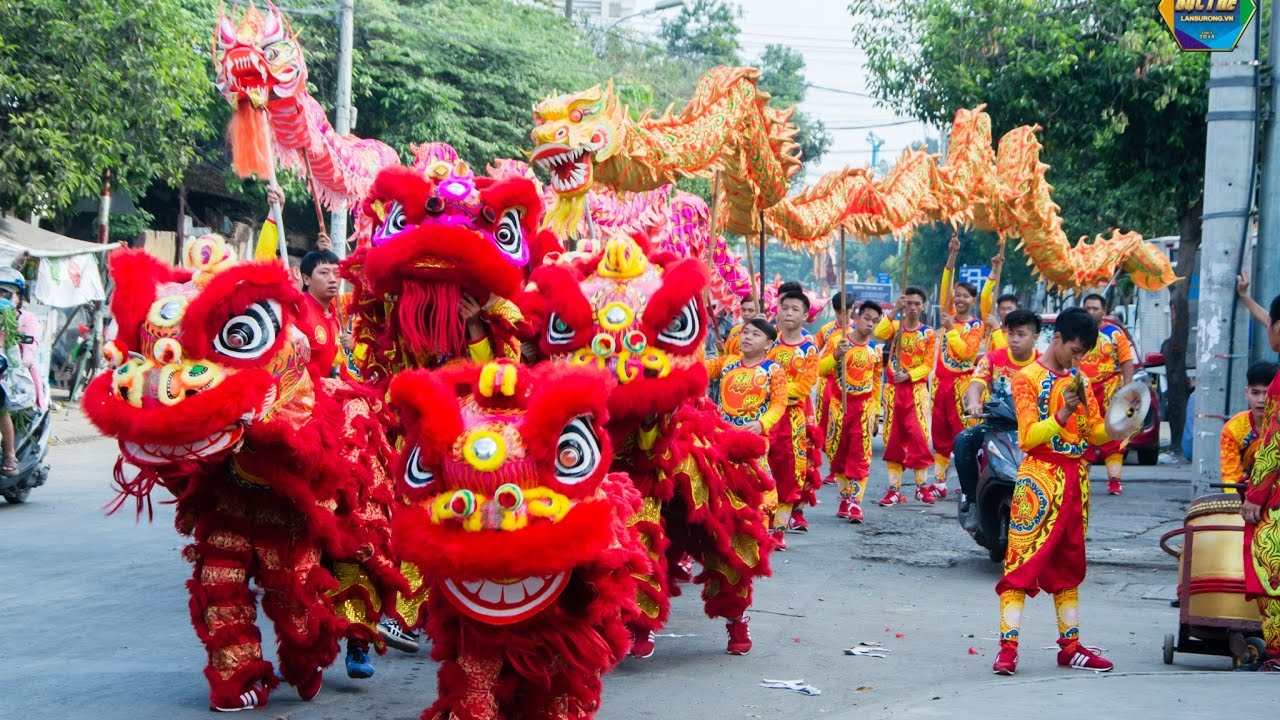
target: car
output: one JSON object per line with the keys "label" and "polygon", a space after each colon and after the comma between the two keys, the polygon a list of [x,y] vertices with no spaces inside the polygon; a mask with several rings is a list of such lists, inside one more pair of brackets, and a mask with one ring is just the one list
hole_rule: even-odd
{"label": "car", "polygon": [[[1144,369],[1164,366],[1164,356],[1159,353],[1148,353],[1145,358],[1135,358],[1134,379],[1147,384],[1151,397],[1151,403],[1141,431],[1128,441],[1128,450],[1135,451],[1139,465],[1156,465],[1159,458],[1161,418],[1161,410],[1158,391],[1155,378],[1146,373]],[[1054,333],[1056,314],[1041,314],[1042,329],[1037,342],[1037,349],[1041,351],[1048,347]],[[1122,329],[1132,344],[1133,339],[1127,328],[1114,318],[1108,316],[1107,321]],[[1087,457],[1096,464],[1102,461],[1096,448],[1092,448]]]}

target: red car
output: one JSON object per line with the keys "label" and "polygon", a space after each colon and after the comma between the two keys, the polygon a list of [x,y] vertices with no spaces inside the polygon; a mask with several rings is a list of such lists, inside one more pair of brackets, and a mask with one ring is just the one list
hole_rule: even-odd
{"label": "red car", "polygon": [[[1150,409],[1144,421],[1142,430],[1129,441],[1128,449],[1136,452],[1139,465],[1157,465],[1159,455],[1161,418],[1159,397],[1155,383],[1142,369],[1163,366],[1165,357],[1159,353],[1150,353],[1144,358],[1135,358],[1135,380],[1146,380],[1151,396]],[[1056,314],[1041,314],[1043,326],[1036,347],[1041,351],[1048,347],[1054,333]],[[1132,344],[1133,339],[1127,328],[1113,318],[1108,318],[1112,323],[1123,330]],[[1102,461],[1095,448],[1090,450],[1090,459],[1097,464]]]}

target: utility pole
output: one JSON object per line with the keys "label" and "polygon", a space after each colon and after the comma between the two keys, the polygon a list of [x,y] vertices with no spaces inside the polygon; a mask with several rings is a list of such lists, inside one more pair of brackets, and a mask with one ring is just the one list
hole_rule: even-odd
{"label": "utility pole", "polygon": [[[1267,56],[1269,79],[1266,88],[1270,121],[1266,123],[1262,160],[1259,227],[1256,253],[1253,257],[1250,292],[1264,307],[1268,307],[1271,299],[1280,294],[1280,273],[1273,272],[1280,267],[1280,130],[1276,121],[1280,100],[1280,36],[1280,17],[1273,11],[1271,15],[1270,40]],[[1251,345],[1251,361],[1276,360],[1276,355],[1271,349],[1262,328],[1255,326],[1249,337],[1255,338]],[[1260,13],[1255,21],[1261,22]]]}
{"label": "utility pole", "polygon": [[1234,302],[1236,274],[1242,248],[1241,240],[1249,226],[1253,202],[1258,107],[1256,101],[1257,35],[1246,28],[1234,52],[1212,54],[1208,101],[1198,318],[1196,336],[1197,381],[1193,441],[1194,468],[1192,494],[1198,496],[1210,491],[1209,483],[1221,482],[1220,434],[1226,420],[1240,407],[1248,355],[1243,346],[1248,330],[1249,314]]}
{"label": "utility pole", "polygon": [[[334,129],[338,135],[346,135],[352,131],[354,109],[351,104],[352,87],[353,39],[353,26],[354,0],[338,0],[339,45],[337,91]],[[349,212],[345,203],[341,203],[331,211],[330,231],[334,249],[340,258],[345,256]]]}
{"label": "utility pole", "polygon": [[573,0],[565,0],[565,15],[566,19],[571,20],[573,19]]}

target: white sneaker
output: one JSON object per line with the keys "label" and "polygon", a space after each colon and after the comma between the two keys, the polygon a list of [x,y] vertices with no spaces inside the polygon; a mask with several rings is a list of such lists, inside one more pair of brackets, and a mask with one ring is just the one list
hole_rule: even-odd
{"label": "white sneaker", "polygon": [[387,645],[407,653],[417,653],[420,649],[419,634],[415,631],[407,631],[395,620],[386,619],[380,622],[378,628],[379,634]]}

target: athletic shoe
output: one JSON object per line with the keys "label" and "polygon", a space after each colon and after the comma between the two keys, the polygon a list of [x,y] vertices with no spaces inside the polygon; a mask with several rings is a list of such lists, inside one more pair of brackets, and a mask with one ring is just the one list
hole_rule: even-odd
{"label": "athletic shoe", "polygon": [[631,627],[632,639],[632,645],[630,651],[631,657],[638,659],[645,659],[651,657],[655,651],[655,636],[652,631],[636,627]]}
{"label": "athletic shoe", "polygon": [[362,647],[349,639],[345,661],[348,677],[355,679],[366,679],[374,676],[374,669],[371,663],[367,647]]}
{"label": "athletic shoe", "polygon": [[790,523],[790,530],[794,532],[809,532],[809,525],[806,520],[801,509],[797,508],[792,511]]}
{"label": "athletic shoe", "polygon": [[1257,665],[1256,672],[1280,672],[1280,660],[1274,659],[1269,659]]}
{"label": "athletic shoe", "polygon": [[1018,659],[1018,655],[1017,651],[1018,645],[1016,640],[1001,640],[999,644],[999,652],[997,658],[993,664],[992,669],[993,673],[999,675],[1011,676],[1015,674]]}
{"label": "athletic shoe", "polygon": [[297,693],[303,701],[309,701],[317,696],[322,686],[323,677],[322,668],[317,668],[312,676],[302,683],[296,686]]}
{"label": "athletic shoe", "polygon": [[901,493],[899,489],[892,487],[887,490],[884,497],[879,501],[879,505],[886,507],[899,504],[906,504],[908,501],[906,496]]}
{"label": "athletic shoe", "polygon": [[785,529],[781,528],[777,528],[770,533],[774,544],[774,550],[781,551],[787,551],[787,546],[785,540]]}
{"label": "athletic shoe", "polygon": [[1107,672],[1112,670],[1114,666],[1112,662],[1101,657],[1094,651],[1082,645],[1076,640],[1065,643],[1061,639],[1058,644],[1063,648],[1058,652],[1057,663],[1060,667],[1083,670],[1089,670],[1099,672]]}
{"label": "athletic shoe", "polygon": [[917,485],[915,491],[915,498],[924,504],[929,505],[934,505],[936,502],[932,489],[929,485]]}
{"label": "athletic shoe", "polygon": [[243,693],[232,703],[221,705],[210,704],[210,710],[217,712],[234,712],[253,709],[265,706],[267,701],[268,691],[260,682],[255,682],[250,688]]}
{"label": "athletic shoe", "polygon": [[864,517],[859,504],[855,501],[851,501],[848,516],[848,521],[853,524],[862,524]]}
{"label": "athletic shoe", "polygon": [[852,504],[852,499],[845,497],[847,498],[841,498],[835,516],[839,519],[849,519],[849,511]]}
{"label": "athletic shoe", "polygon": [[1122,495],[1122,489],[1121,480],[1113,478],[1108,481],[1108,495],[1117,496]]}
{"label": "athletic shoe", "polygon": [[825,485],[834,485],[838,484],[833,474],[824,478],[823,483]]}
{"label": "athletic shoe", "polygon": [[932,484],[931,488],[937,499],[944,500],[948,497],[948,490],[946,481],[942,480]]}
{"label": "athletic shoe", "polygon": [[378,628],[379,634],[387,645],[407,653],[417,653],[420,649],[419,632],[411,630],[406,630],[396,620],[387,619],[380,622]]}
{"label": "athletic shoe", "polygon": [[747,655],[753,646],[748,626],[749,618],[744,616],[740,619],[726,621],[728,640],[726,652],[732,655]]}

